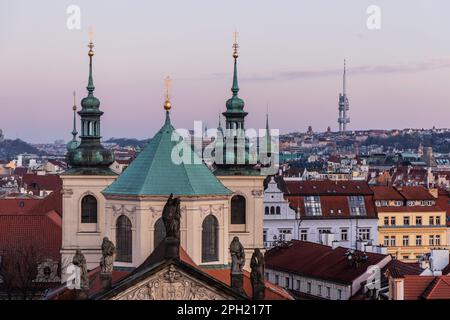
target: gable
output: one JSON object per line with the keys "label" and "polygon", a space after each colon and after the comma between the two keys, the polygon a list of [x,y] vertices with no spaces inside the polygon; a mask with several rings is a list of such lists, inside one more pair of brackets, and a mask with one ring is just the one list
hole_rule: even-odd
{"label": "gable", "polygon": [[131,286],[108,299],[113,300],[226,300],[235,298],[227,293],[190,275],[180,268],[173,264],[169,264],[162,269]]}

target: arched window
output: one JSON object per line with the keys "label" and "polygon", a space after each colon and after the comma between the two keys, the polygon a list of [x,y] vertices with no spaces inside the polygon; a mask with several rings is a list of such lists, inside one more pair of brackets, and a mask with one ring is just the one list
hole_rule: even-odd
{"label": "arched window", "polygon": [[276,214],[279,215],[281,214],[281,209],[278,205],[276,208]]}
{"label": "arched window", "polygon": [[271,215],[275,214],[275,208],[272,206],[270,209],[270,213]]}
{"label": "arched window", "polygon": [[268,215],[269,213],[269,208],[267,205],[265,208],[265,215]]}
{"label": "arched window", "polygon": [[91,195],[88,195],[84,196],[81,202],[81,223],[97,223],[97,201],[95,197]]}
{"label": "arched window", "polygon": [[163,241],[166,236],[166,232],[164,223],[161,217],[155,222],[154,227],[154,249]]}
{"label": "arched window", "polygon": [[244,197],[240,195],[236,195],[232,197],[231,202],[231,224],[245,224],[246,222],[246,202]]}
{"label": "arched window", "polygon": [[202,262],[209,262],[218,260],[218,247],[219,237],[218,222],[214,215],[208,215],[204,220],[202,226]]}
{"label": "arched window", "polygon": [[117,219],[116,226],[116,239],[117,253],[116,260],[122,262],[132,262],[132,225],[130,219],[124,215],[122,215]]}

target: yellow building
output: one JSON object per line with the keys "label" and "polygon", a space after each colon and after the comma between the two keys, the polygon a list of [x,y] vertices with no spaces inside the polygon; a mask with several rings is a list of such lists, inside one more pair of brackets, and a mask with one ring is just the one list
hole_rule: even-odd
{"label": "yellow building", "polygon": [[379,244],[387,247],[389,254],[398,259],[405,262],[416,262],[423,254],[428,253],[434,248],[448,248],[446,221],[446,211],[437,206],[435,197],[426,189],[418,186],[397,188],[393,187],[373,186],[375,204],[378,212],[378,233]]}

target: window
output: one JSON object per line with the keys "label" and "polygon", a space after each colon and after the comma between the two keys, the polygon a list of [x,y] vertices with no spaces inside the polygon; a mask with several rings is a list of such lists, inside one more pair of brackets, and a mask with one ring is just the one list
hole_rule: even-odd
{"label": "window", "polygon": [[321,207],[320,198],[319,196],[306,196],[305,199],[305,209],[306,215],[315,216],[322,215],[322,211]]}
{"label": "window", "polygon": [[279,285],[279,276],[277,275],[275,275],[275,284],[278,285]]}
{"label": "window", "polygon": [[289,289],[290,285],[290,279],[291,278],[287,277],[285,279],[285,287]]}
{"label": "window", "polygon": [[307,293],[311,293],[311,282],[308,282],[307,285]]}
{"label": "window", "polygon": [[81,223],[97,223],[97,201],[95,197],[91,195],[88,195],[84,196],[81,202]]}
{"label": "window", "polygon": [[403,218],[403,224],[406,226],[410,225],[410,218],[406,216]]}
{"label": "window", "polygon": [[296,280],[296,288],[299,292],[301,288],[301,284],[300,280]]}
{"label": "window", "polygon": [[329,298],[331,297],[331,288],[330,287],[326,287],[326,297]]}
{"label": "window", "polygon": [[390,245],[392,246],[396,246],[396,237],[395,236],[391,236],[390,239]]}
{"label": "window", "polygon": [[202,224],[202,262],[209,262],[218,260],[218,255],[219,229],[218,222],[215,216],[209,214],[204,220]]}
{"label": "window", "polygon": [[389,246],[389,236],[384,236],[384,246]]}
{"label": "window", "polygon": [[244,197],[240,195],[236,195],[232,197],[231,202],[231,224],[245,224],[246,222],[246,201]]}
{"label": "window", "polygon": [[416,246],[421,246],[422,244],[422,237],[421,235],[417,235],[416,238]]}
{"label": "window", "polygon": [[389,225],[389,217],[384,217],[384,225]]}
{"label": "window", "polygon": [[279,229],[279,240],[284,241],[290,241],[291,239],[292,229]]}
{"label": "window", "polygon": [[338,300],[342,300],[342,289],[338,289],[337,292],[337,298]]}
{"label": "window", "polygon": [[422,217],[421,216],[417,216],[416,219],[416,225],[422,225]]}
{"label": "window", "polygon": [[441,243],[441,236],[440,235],[436,235],[435,238],[435,245],[440,245]]}
{"label": "window", "polygon": [[348,199],[350,210],[350,214],[353,215],[366,215],[366,210],[364,198],[363,196],[349,196]]}
{"label": "window", "polygon": [[363,241],[370,240],[370,228],[359,228],[358,231],[358,239]]}
{"label": "window", "polygon": [[348,241],[348,229],[341,229],[341,241]]}
{"label": "window", "polygon": [[166,232],[164,223],[161,217],[155,222],[154,227],[154,248],[155,248],[164,240],[166,236]]}
{"label": "window", "polygon": [[279,215],[281,214],[281,209],[278,205],[276,208],[276,214]]}
{"label": "window", "polygon": [[307,241],[308,237],[308,230],[304,229],[300,230],[300,240],[303,241]]}
{"label": "window", "polygon": [[429,218],[429,225],[434,225],[434,218],[435,217],[431,216]]}
{"label": "window", "polygon": [[394,226],[396,225],[396,217],[391,217],[391,225]]}
{"label": "window", "polygon": [[405,235],[403,237],[403,246],[409,246],[409,236]]}
{"label": "window", "polygon": [[429,245],[432,245],[433,247],[434,243],[434,235],[430,235],[429,238]]}
{"label": "window", "polygon": [[267,242],[267,229],[264,229],[263,232],[263,242]]}
{"label": "window", "polygon": [[409,255],[403,255],[402,258],[404,260],[408,260],[409,259]]}
{"label": "window", "polygon": [[268,215],[269,213],[269,208],[267,205],[265,208],[265,215]]}
{"label": "window", "polygon": [[270,214],[273,215],[275,214],[275,209],[272,205],[272,207],[270,207]]}
{"label": "window", "polygon": [[435,219],[435,223],[436,225],[440,225],[441,223],[440,216],[436,216]]}
{"label": "window", "polygon": [[132,225],[130,219],[124,215],[122,215],[117,219],[116,226],[116,247],[117,255],[116,260],[122,262],[132,262]]}
{"label": "window", "polygon": [[321,296],[322,294],[322,285],[318,285],[318,295]]}

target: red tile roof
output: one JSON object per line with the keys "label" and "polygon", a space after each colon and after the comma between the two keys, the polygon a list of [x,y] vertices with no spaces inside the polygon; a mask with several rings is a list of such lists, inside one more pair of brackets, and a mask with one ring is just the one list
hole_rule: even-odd
{"label": "red tile roof", "polygon": [[266,252],[266,268],[269,269],[307,276],[312,278],[332,281],[345,284],[352,284],[353,281],[366,272],[367,268],[372,265],[375,265],[390,257],[386,255],[373,253],[366,253],[368,258],[366,262],[362,263],[357,267],[350,264],[345,254],[349,249],[341,247],[333,249],[331,247],[315,243],[303,241],[293,240],[290,246],[286,248],[277,247],[273,248]]}
{"label": "red tile roof", "polygon": [[374,193],[374,200],[399,200],[403,201],[405,200],[401,194],[393,187],[385,186],[371,186],[371,188]]}
{"label": "red tile roof", "polygon": [[5,214],[23,214],[28,212],[41,201],[43,200],[39,199],[28,199],[15,198],[11,199],[0,199],[0,215]]}
{"label": "red tile roof", "polygon": [[407,200],[436,200],[430,192],[425,188],[421,186],[405,186],[401,187],[396,187],[397,191]]}
{"label": "red tile roof", "polygon": [[[290,207],[297,211],[299,207],[301,217],[322,218],[340,218],[351,217],[348,199],[346,195],[330,195],[320,196],[320,200],[322,212],[322,216],[307,216],[305,210],[305,201],[303,196],[295,196],[289,195],[285,197],[289,201]],[[377,213],[375,209],[373,201],[371,200],[371,196],[364,196],[364,200],[366,209],[366,217],[377,218]],[[352,215],[355,217],[361,218],[363,216],[358,216]]]}
{"label": "red tile roof", "polygon": [[414,300],[425,299],[429,300],[436,299],[450,299],[450,276],[431,276],[409,275],[404,275],[404,300]]}
{"label": "red tile roof", "polygon": [[40,175],[36,174],[25,174],[22,179],[22,184],[26,185],[28,190],[50,190],[54,191],[62,188],[62,182],[61,178],[57,175],[53,174]]}
{"label": "red tile roof", "polygon": [[416,263],[406,263],[396,259],[394,259],[390,261],[386,267],[386,269],[393,278],[402,278],[406,275],[420,275],[423,271],[423,269]]}
{"label": "red tile roof", "polygon": [[16,252],[32,248],[41,254],[58,261],[60,260],[60,253],[62,238],[61,218],[58,213],[52,211],[45,214],[33,215],[26,214],[20,215],[0,215],[0,251],[7,252]]}
{"label": "red tile roof", "polygon": [[373,191],[371,190],[369,186],[366,182],[354,181],[332,181],[328,180],[318,181],[292,181],[287,180],[286,183],[289,195],[358,195],[373,195]]}

